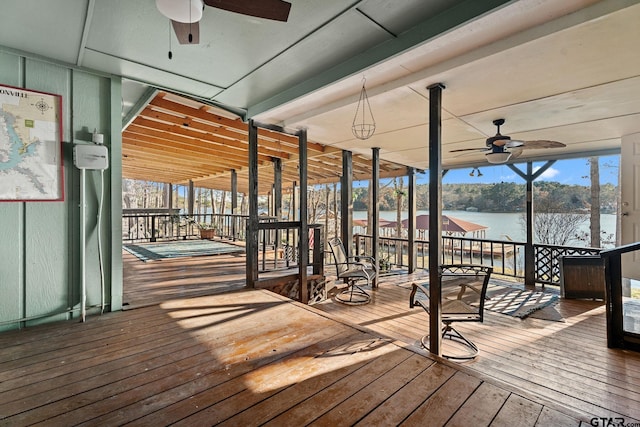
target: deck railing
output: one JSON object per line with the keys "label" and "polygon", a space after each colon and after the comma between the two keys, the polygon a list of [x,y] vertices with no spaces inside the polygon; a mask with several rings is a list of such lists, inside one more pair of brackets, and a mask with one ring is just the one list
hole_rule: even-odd
{"label": "deck railing", "polygon": [[[442,263],[475,263],[494,267],[495,274],[524,279],[525,275],[524,254],[526,243],[513,241],[505,241],[447,236],[442,236]],[[586,248],[539,244],[534,244],[535,264],[535,279],[537,283],[560,286],[560,260],[562,256],[575,255],[598,255],[601,250],[597,248]],[[379,237],[379,249],[375,252],[382,266],[408,267],[409,256],[408,251],[408,238]],[[424,240],[416,240],[415,245],[417,256],[416,268],[428,269],[428,258],[429,242]],[[356,254],[374,254],[372,247],[372,236],[356,234],[354,238]]]}
{"label": "deck railing", "polygon": [[[245,240],[247,216],[234,214],[196,214],[190,215],[166,212],[162,213],[144,211],[128,210],[123,212],[122,220],[123,242],[153,242],[161,240],[176,240],[200,237],[198,224],[209,224],[217,228],[217,235],[230,240],[239,241]],[[269,222],[276,221],[274,217],[260,217],[261,222]]]}
{"label": "deck railing", "polygon": [[[122,221],[123,241],[128,243],[149,241],[186,239],[199,237],[198,224],[211,224],[217,228],[219,237],[235,241],[244,241],[248,216],[233,214],[201,214],[187,215],[170,212],[138,212],[131,210],[123,213]],[[495,274],[524,279],[525,275],[524,256],[525,242],[506,241],[448,236],[442,236],[443,263],[476,263],[492,266]],[[269,271],[275,268],[289,268],[297,266],[297,251],[299,236],[294,226],[289,227],[283,222],[278,226],[261,227],[258,244],[259,250],[258,258],[261,271]],[[560,260],[562,256],[577,255],[598,255],[601,249],[539,244],[534,244],[535,279],[538,284],[560,285]],[[375,251],[383,267],[388,265],[401,268],[408,267],[408,238],[379,237],[379,249]],[[416,239],[417,268],[427,269],[429,241]],[[372,236],[368,235],[356,234],[354,238],[356,254],[371,254]],[[275,217],[260,217],[260,224],[275,223]],[[311,252],[309,260],[311,264],[314,256],[322,257],[322,250],[319,246],[315,252]],[[316,226],[309,226],[317,234]]]}
{"label": "deck railing", "polygon": [[[217,229],[216,236],[225,239],[235,241],[245,241],[248,216],[233,214],[200,214],[186,215],[164,209],[152,210],[127,210],[123,212],[122,221],[123,241],[127,243],[138,242],[152,242],[166,240],[184,240],[192,238],[199,238],[199,229],[198,224],[208,224]],[[259,271],[264,272],[280,269],[286,269],[298,267],[299,222],[277,222],[275,217],[261,216],[258,237],[258,255]],[[321,271],[323,254],[321,226],[309,224],[310,236],[309,240],[310,251],[309,264],[313,266],[314,271]]]}
{"label": "deck railing", "polygon": [[[300,227],[298,221],[290,222],[260,221],[258,235],[258,264],[260,273],[284,269],[290,269],[299,267],[299,259]],[[308,241],[309,252],[308,265],[313,267],[313,274],[320,274],[324,267],[323,259],[324,255],[323,243],[322,226],[318,224],[309,224],[309,232]]]}

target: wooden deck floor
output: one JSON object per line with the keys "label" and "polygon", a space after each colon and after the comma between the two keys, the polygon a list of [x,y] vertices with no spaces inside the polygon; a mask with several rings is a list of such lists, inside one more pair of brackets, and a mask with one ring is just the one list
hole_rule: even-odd
{"label": "wooden deck floor", "polygon": [[246,291],[169,301],[153,306],[92,318],[87,324],[71,323],[45,326],[1,335],[0,357],[0,422],[4,425],[44,425],[48,426],[89,425],[210,425],[220,423],[227,425],[393,425],[508,425],[579,425],[578,420],[474,374],[407,349],[396,343],[323,316],[320,312],[262,290]]}
{"label": "wooden deck floor", "polygon": [[[309,308],[262,290],[216,293],[243,285],[224,257],[203,257],[184,260],[191,267],[183,270],[168,260],[146,264],[125,257],[126,276],[138,280],[126,283],[125,294],[138,309],[88,318],[88,323],[66,322],[0,334],[0,425],[167,425],[175,422],[179,425],[332,425],[538,425],[542,426],[587,425],[592,417],[624,417],[626,424],[640,419],[640,355],[605,348],[603,305],[589,302],[563,301],[558,308],[567,321],[556,322],[534,319],[521,320],[490,313],[485,323],[464,328],[482,349],[476,361],[460,365],[432,357],[412,344],[427,330],[426,313],[408,310],[408,276],[391,276],[382,281],[371,304],[358,307],[346,306],[330,301]],[[216,270],[216,265],[231,274]]]}
{"label": "wooden deck floor", "polygon": [[157,261],[143,262],[130,253],[123,251],[123,280],[124,284],[123,301],[125,309],[136,308],[173,299],[209,295],[243,289],[246,283],[245,260],[244,255],[224,255],[177,258],[170,258]]}
{"label": "wooden deck floor", "polygon": [[[562,300],[555,306],[546,310],[550,319],[560,317],[562,321],[543,320],[532,316],[523,320],[485,310],[485,323],[459,323],[454,326],[480,347],[479,357],[463,364],[477,372],[534,395],[572,409],[587,417],[621,417],[632,423],[640,419],[640,354],[606,348],[606,324],[604,303],[595,301]],[[388,277],[381,281],[379,289],[372,292],[372,302],[365,306],[345,306],[329,300],[315,306],[329,314],[333,318],[352,322],[376,333],[419,346],[418,338],[428,333],[428,316],[421,308],[408,309],[410,283],[416,278],[399,275]]]}

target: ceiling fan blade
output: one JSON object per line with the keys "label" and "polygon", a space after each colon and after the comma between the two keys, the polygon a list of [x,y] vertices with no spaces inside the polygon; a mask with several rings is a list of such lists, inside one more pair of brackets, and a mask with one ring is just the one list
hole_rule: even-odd
{"label": "ceiling fan blade", "polygon": [[486,147],[482,147],[484,148],[470,148],[460,149],[450,150],[449,152],[453,153],[454,152],[459,152],[478,151],[491,151],[491,149]]}
{"label": "ceiling fan blade", "polygon": [[280,0],[204,0],[204,3],[209,6],[233,12],[256,17],[285,22],[287,21],[292,3]]}
{"label": "ceiling fan blade", "polygon": [[521,148],[532,149],[555,148],[559,148],[566,147],[566,144],[557,141],[545,140],[534,140],[530,141],[525,141]]}
{"label": "ceiling fan blade", "polygon": [[520,157],[523,151],[523,148],[525,147],[517,147],[510,150],[511,154],[511,157],[509,158],[514,159]]}
{"label": "ceiling fan blade", "polygon": [[[172,26],[180,44],[199,44],[199,22],[189,23],[183,23],[176,21],[171,20]],[[191,34],[191,41],[188,39]]]}
{"label": "ceiling fan blade", "polygon": [[520,147],[524,145],[525,143],[525,141],[517,140],[508,140],[504,145],[505,148],[511,148]]}

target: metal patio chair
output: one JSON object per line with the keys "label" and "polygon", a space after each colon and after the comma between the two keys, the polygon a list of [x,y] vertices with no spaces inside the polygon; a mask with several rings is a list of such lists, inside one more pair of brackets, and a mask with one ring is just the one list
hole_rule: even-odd
{"label": "metal patio chair", "polygon": [[370,295],[357,283],[365,281],[367,286],[371,286],[374,279],[377,275],[377,270],[375,258],[368,256],[355,256],[347,257],[343,242],[337,237],[329,239],[328,244],[335,262],[337,278],[345,281],[348,287],[335,296],[337,301],[347,304],[356,305],[369,303]]}
{"label": "metal patio chair", "polygon": [[[453,354],[442,354],[446,358],[456,360],[470,360],[476,357],[478,353],[478,347],[451,325],[455,322],[483,322],[484,306],[488,284],[493,268],[488,266],[469,264],[440,265],[439,274],[441,286],[442,311],[441,315],[443,344],[447,338],[460,344],[466,352]],[[429,314],[429,289],[419,284],[413,283],[410,298],[410,308],[420,306]],[[429,335],[421,337],[422,346],[429,350]]]}

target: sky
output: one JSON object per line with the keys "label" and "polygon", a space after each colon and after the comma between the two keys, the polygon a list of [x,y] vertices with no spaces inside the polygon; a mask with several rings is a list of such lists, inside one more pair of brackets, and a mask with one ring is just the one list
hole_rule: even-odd
{"label": "sky", "polygon": [[[482,176],[478,176],[478,172],[474,170],[474,176],[470,176],[471,169],[450,170],[443,179],[443,184],[464,183],[487,183],[507,182],[524,183],[522,179],[506,165],[479,167]],[[566,160],[558,160],[537,179],[540,180],[553,181],[569,185],[590,185],[590,167],[587,158]],[[619,155],[600,156],[600,184],[610,183],[614,185],[618,185]],[[417,174],[417,183],[422,184],[428,182],[428,175]],[[545,164],[545,162],[533,162],[534,171]],[[526,162],[516,166],[526,173]]]}

